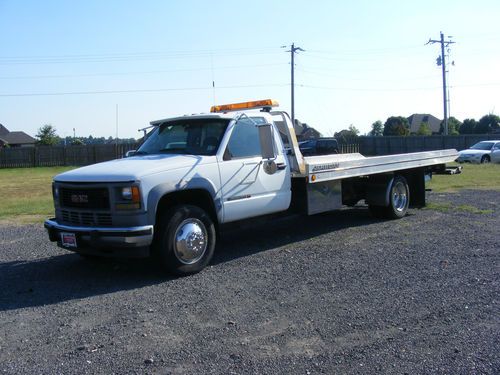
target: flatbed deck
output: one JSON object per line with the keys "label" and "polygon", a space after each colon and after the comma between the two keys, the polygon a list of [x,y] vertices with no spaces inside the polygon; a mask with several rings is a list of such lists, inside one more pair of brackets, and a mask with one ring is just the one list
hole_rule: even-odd
{"label": "flatbed deck", "polygon": [[454,149],[449,149],[445,150],[412,153],[367,157],[357,153],[304,157],[306,170],[306,174],[310,183],[314,183],[375,174],[386,173],[401,170],[423,167],[452,162],[458,157],[458,152]]}

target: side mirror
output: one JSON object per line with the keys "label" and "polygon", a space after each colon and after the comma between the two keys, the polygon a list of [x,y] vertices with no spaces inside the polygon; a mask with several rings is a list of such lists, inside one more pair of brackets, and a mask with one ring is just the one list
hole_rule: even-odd
{"label": "side mirror", "polygon": [[137,151],[135,150],[130,150],[126,152],[124,156],[125,156],[125,158],[134,156],[135,155]]}
{"label": "side mirror", "polygon": [[256,126],[258,126],[260,146],[261,146],[261,154],[263,159],[273,160],[276,159],[275,147],[274,142],[274,137],[271,124],[268,123],[264,124],[260,124]]}

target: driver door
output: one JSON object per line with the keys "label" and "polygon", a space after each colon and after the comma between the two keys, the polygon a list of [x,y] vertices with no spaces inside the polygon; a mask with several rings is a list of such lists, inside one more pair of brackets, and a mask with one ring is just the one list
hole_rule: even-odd
{"label": "driver door", "polygon": [[[241,118],[229,127],[230,137],[225,147],[222,159],[219,164],[220,170],[224,217],[223,222],[229,222],[286,210],[289,206],[291,198],[291,185],[290,170],[282,150],[278,150],[277,157],[275,161],[278,166],[277,171],[269,175],[264,168],[264,161],[261,155],[261,150],[257,124],[248,118]],[[280,145],[277,141],[277,134],[274,134],[275,144]]]}

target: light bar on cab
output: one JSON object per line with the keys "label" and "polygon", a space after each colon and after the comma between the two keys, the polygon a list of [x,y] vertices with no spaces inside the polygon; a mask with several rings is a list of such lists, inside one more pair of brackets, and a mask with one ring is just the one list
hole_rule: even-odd
{"label": "light bar on cab", "polygon": [[253,109],[267,107],[278,107],[279,103],[275,100],[269,99],[264,99],[266,100],[261,100],[245,102],[237,103],[212,106],[210,112],[212,113],[225,112],[236,111],[240,110]]}

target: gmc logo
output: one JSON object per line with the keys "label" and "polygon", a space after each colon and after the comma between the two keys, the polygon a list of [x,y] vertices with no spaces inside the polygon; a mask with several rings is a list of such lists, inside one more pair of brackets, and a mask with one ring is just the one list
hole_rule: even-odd
{"label": "gmc logo", "polygon": [[71,197],[71,202],[76,203],[88,203],[88,195],[84,194],[72,194]]}

